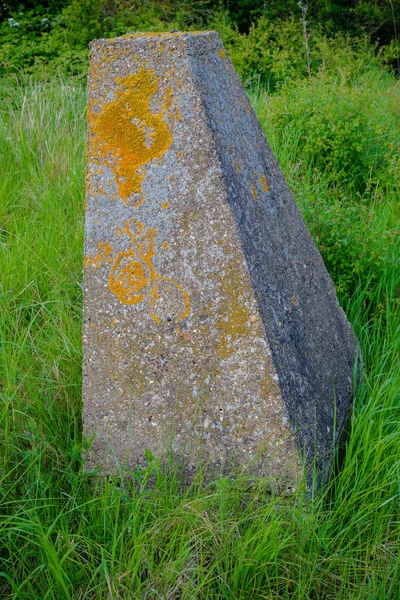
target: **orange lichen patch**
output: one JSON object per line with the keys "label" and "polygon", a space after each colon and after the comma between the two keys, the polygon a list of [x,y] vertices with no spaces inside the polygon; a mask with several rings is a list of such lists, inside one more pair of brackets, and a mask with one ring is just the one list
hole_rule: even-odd
{"label": "orange lichen patch", "polygon": [[176,286],[177,290],[181,292],[184,298],[185,302],[185,309],[182,313],[179,318],[176,319],[176,323],[183,319],[187,317],[190,313],[191,308],[190,307],[190,300],[189,296],[182,286],[180,284],[176,284]]}
{"label": "orange lichen patch", "polygon": [[223,60],[226,60],[227,57],[225,51],[222,49],[220,49],[219,52],[220,55]]}
{"label": "orange lichen patch", "polygon": [[118,324],[119,320],[117,319],[113,319],[110,324],[111,327],[113,327]]}
{"label": "orange lichen patch", "polygon": [[93,257],[86,256],[84,259],[84,266],[86,267],[90,265],[95,267],[97,269],[101,267],[103,261],[108,262],[112,262],[113,260],[111,255],[113,250],[111,246],[108,242],[101,242],[98,246],[97,254]]}
{"label": "orange lichen patch", "polygon": [[242,173],[239,163],[235,161],[233,164],[234,164],[234,166],[236,173],[240,175]]}
{"label": "orange lichen patch", "polygon": [[154,320],[157,324],[159,324],[161,323],[161,319],[158,315],[154,314],[151,310],[149,310],[149,314],[150,318]]}
{"label": "orange lichen patch", "polygon": [[291,297],[291,301],[293,305],[296,305],[297,303],[297,299],[295,295],[292,295]]}
{"label": "orange lichen patch", "polygon": [[162,241],[161,247],[163,250],[167,250],[169,246],[169,245],[168,241],[164,241],[163,243]]}
{"label": "orange lichen patch", "polygon": [[[121,303],[131,305],[139,304],[145,301],[149,305],[148,310],[150,317],[158,323],[162,321],[161,317],[165,312],[165,307],[172,305],[176,323],[190,314],[190,300],[188,294],[180,284],[176,284],[173,279],[160,276],[156,271],[153,264],[156,242],[156,229],[150,228],[145,231],[142,222],[131,219],[115,232],[117,236],[127,235],[130,240],[130,247],[114,256],[112,246],[108,243],[99,244],[97,256],[85,258],[85,265],[100,268],[103,262],[113,263],[108,278],[110,291],[116,296]],[[162,249],[168,249],[168,242],[162,242]],[[132,231],[135,225],[136,231]]]}
{"label": "orange lichen patch", "polygon": [[217,325],[221,335],[218,347],[219,353],[222,359],[228,358],[234,352],[233,343],[242,336],[247,336],[249,332],[247,325],[249,321],[250,316],[244,300],[246,293],[246,285],[243,281],[240,275],[240,270],[232,260],[225,270],[225,274],[221,286],[221,293],[226,300],[225,313],[218,321]]}
{"label": "orange lichen patch", "polygon": [[261,185],[262,191],[264,192],[268,192],[269,190],[269,188],[265,175],[260,175],[259,181]]}
{"label": "orange lichen patch", "polygon": [[190,300],[188,295],[181,285],[177,284],[170,278],[156,276],[156,281],[153,282],[150,293],[151,297],[150,302],[151,309],[149,311],[150,317],[158,323],[161,322],[161,316],[165,310],[165,306],[172,302],[174,314],[176,314],[175,321],[177,323],[190,314]]}
{"label": "orange lichen patch", "polygon": [[177,157],[180,158],[181,158],[182,154],[182,152],[180,151],[177,152]]}
{"label": "orange lichen patch", "polygon": [[169,119],[173,119],[177,121],[180,121],[182,118],[182,114],[180,109],[179,106],[176,106],[168,116]]}
{"label": "orange lichen patch", "polygon": [[273,379],[272,381],[271,373],[266,370],[261,380],[260,381],[261,395],[264,397],[268,397],[271,393],[272,392],[276,391],[276,387],[277,387],[276,383]]}
{"label": "orange lichen patch", "polygon": [[121,252],[118,256],[113,266],[109,276],[109,283],[110,289],[118,298],[123,304],[137,304],[143,301],[145,295],[144,291],[148,283],[148,274],[146,271],[146,266],[141,262],[134,260],[135,253],[132,249],[125,252]]}
{"label": "orange lichen patch", "polygon": [[[92,151],[93,155],[102,157],[105,163],[114,173],[120,197],[128,206],[130,195],[135,194],[142,194],[141,186],[146,174],[145,167],[150,161],[162,157],[172,144],[172,135],[169,127],[163,118],[171,108],[172,90],[167,90],[163,96],[159,112],[153,113],[150,105],[159,87],[158,79],[153,69],[142,66],[136,74],[122,78],[116,78],[116,82],[119,86],[112,101],[104,104],[100,113],[96,113],[93,109],[89,112],[88,119],[92,133]],[[141,196],[134,204],[141,203],[145,197]]]}
{"label": "orange lichen patch", "polygon": [[257,188],[256,187],[254,184],[250,184],[251,193],[254,200],[257,200],[258,196]]}
{"label": "orange lichen patch", "polygon": [[170,203],[168,199],[165,203],[161,203],[160,206],[165,209],[168,209],[170,205]]}

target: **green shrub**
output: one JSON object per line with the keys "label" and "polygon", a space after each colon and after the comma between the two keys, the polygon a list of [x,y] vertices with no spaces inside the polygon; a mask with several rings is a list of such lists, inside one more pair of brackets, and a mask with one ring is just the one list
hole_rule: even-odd
{"label": "green shrub", "polygon": [[[250,84],[255,81],[272,91],[276,90],[276,86],[290,79],[304,79],[307,75],[307,60],[302,25],[299,19],[292,17],[284,21],[277,19],[273,21],[262,18],[253,23],[247,35],[241,35],[236,26],[232,24],[226,12],[214,16],[213,26],[219,32],[224,43],[239,74],[246,83]],[[382,65],[384,58],[370,42],[367,36],[352,38],[339,33],[332,37],[325,34],[321,26],[315,25],[309,32],[310,65],[312,74],[316,74],[321,70],[327,74],[336,75],[346,78],[356,76],[371,69]]]}
{"label": "green shrub", "polygon": [[364,73],[358,78],[348,77],[343,73],[333,76],[322,69],[318,76],[287,85],[278,96],[267,101],[263,114],[268,121],[273,123],[278,136],[288,135],[289,130],[295,130],[298,137],[297,158],[304,164],[320,173],[324,172],[331,184],[349,184],[356,193],[362,195],[386,186],[397,186],[398,162],[395,157],[399,148],[399,141],[396,135],[396,129],[400,123],[398,108],[398,89],[393,78],[376,69]]}
{"label": "green shrub", "polygon": [[[399,87],[395,78],[374,67],[358,76],[333,75],[323,69],[315,76],[302,80],[293,80],[280,88],[278,95],[260,94],[256,100],[258,111],[262,124],[299,203],[308,226],[342,297],[352,295],[360,283],[370,282],[371,293],[385,270],[391,268],[393,242],[399,234],[398,205],[393,200],[398,197],[399,165],[398,159],[400,142],[397,133],[400,127],[399,100]],[[385,212],[382,222],[376,215]]]}
{"label": "green shrub", "polygon": [[[240,76],[246,85],[262,84],[272,91],[289,79],[301,79],[307,75],[306,56],[302,26],[298,17],[291,17],[285,20],[260,18],[251,25],[248,34],[241,34],[228,12],[220,8],[212,12],[208,7],[207,2],[191,3],[168,2],[158,3],[139,0],[135,2],[106,0],[73,0],[61,13],[44,17],[38,9],[18,13],[0,25],[0,73],[5,74],[18,72],[41,73],[44,69],[50,72],[61,71],[65,74],[84,74],[87,68],[87,47],[91,39],[101,37],[114,37],[132,31],[167,31],[175,28],[179,30],[214,29],[218,31]],[[311,71],[315,74],[321,70],[330,74],[335,73],[345,77],[354,76],[386,61],[392,60],[393,51],[378,54],[366,36],[351,39],[342,35],[327,36],[318,24],[309,29],[309,43],[311,59]]]}
{"label": "green shrub", "polygon": [[71,45],[80,47],[87,48],[89,43],[92,39],[102,37],[105,33],[107,29],[103,26],[102,17],[102,4],[101,0],[72,0],[71,4],[63,11],[64,23],[66,30],[66,38]]}
{"label": "green shrub", "polygon": [[56,73],[67,75],[86,75],[88,62],[87,55],[87,49],[73,48],[66,37],[64,26],[64,19],[62,15],[43,17],[33,10],[16,15],[11,22],[5,21],[0,24],[0,76],[6,77],[12,75],[34,75],[38,77],[47,77]]}
{"label": "green shrub", "polygon": [[[334,280],[339,294],[342,299],[350,297],[361,283],[365,290],[365,296],[369,301],[373,300],[376,287],[387,269],[391,269],[392,261],[393,243],[400,232],[399,226],[394,223],[395,213],[392,206],[387,215],[380,205],[369,207],[358,204],[343,195],[335,198],[327,194],[322,196],[300,198],[300,206],[307,225],[319,248],[325,264]],[[371,304],[370,313],[375,313],[382,298]]]}

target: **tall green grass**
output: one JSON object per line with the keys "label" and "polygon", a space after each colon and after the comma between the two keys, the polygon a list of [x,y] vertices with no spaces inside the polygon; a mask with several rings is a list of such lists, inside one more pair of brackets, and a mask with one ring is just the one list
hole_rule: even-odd
{"label": "tall green grass", "polygon": [[[398,267],[398,197],[395,166],[392,156],[400,128],[393,106],[400,93],[394,79],[375,72],[368,81],[348,81],[335,101],[344,96],[350,114],[359,109],[360,158],[344,166],[312,154],[312,136],[318,136],[315,114],[331,107],[327,80],[294,83],[273,96],[252,96],[261,120],[313,234],[336,281],[342,302],[360,340],[366,368],[365,380],[355,404],[351,432],[343,465],[325,489],[307,496],[301,488],[290,498],[275,496],[259,482],[221,479],[205,485],[200,474],[190,487],[183,488],[176,470],[161,471],[156,460],[126,483],[116,479],[98,483],[82,469],[80,454],[86,442],[81,440],[81,270],[83,246],[83,187],[85,132],[85,88],[67,81],[30,82],[0,89],[0,304],[0,597],[20,599],[281,599],[396,599],[400,597],[400,407]],[[369,184],[359,170],[364,165],[364,137],[382,153]],[[380,101],[361,109],[357,101],[369,94],[380,94]],[[334,139],[326,152],[334,160]]]}

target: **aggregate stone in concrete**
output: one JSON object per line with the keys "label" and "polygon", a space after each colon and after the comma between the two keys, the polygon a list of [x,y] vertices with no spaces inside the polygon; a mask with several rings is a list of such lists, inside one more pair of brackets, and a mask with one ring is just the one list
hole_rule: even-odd
{"label": "aggregate stone in concrete", "polygon": [[238,468],[290,487],[315,463],[323,480],[331,460],[332,448],[345,423],[352,400],[352,367],[358,346],[351,328],[337,301],[333,285],[218,35],[214,32],[168,34],[132,34],[119,38],[91,42],[89,82],[86,231],[84,269],[84,320],[83,411],[85,435],[94,436],[94,444],[86,459],[88,467],[99,466],[104,472],[129,469],[143,463],[146,449],[159,456],[172,451],[176,458],[184,457],[188,474],[200,463],[207,464],[214,474],[227,474]]}

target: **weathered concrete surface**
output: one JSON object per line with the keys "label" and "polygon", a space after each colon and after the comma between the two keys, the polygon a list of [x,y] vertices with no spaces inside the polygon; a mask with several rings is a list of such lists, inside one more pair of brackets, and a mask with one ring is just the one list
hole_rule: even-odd
{"label": "weathered concrete surface", "polygon": [[294,485],[302,469],[300,455],[309,467],[315,460],[322,475],[330,462],[335,435],[343,426],[352,399],[352,365],[357,345],[352,330],[337,302],[334,287],[305,225],[220,39],[214,31],[197,34],[140,34],[92,42],[89,83],[87,193],[84,286],[84,370],[83,401],[85,434],[97,434],[86,464],[114,471],[116,459],[123,468],[142,462],[146,447],[157,454],[167,450],[172,433],[173,453],[187,457],[189,471],[200,459],[218,472],[228,472],[239,464],[253,473],[281,481],[281,487]]}

